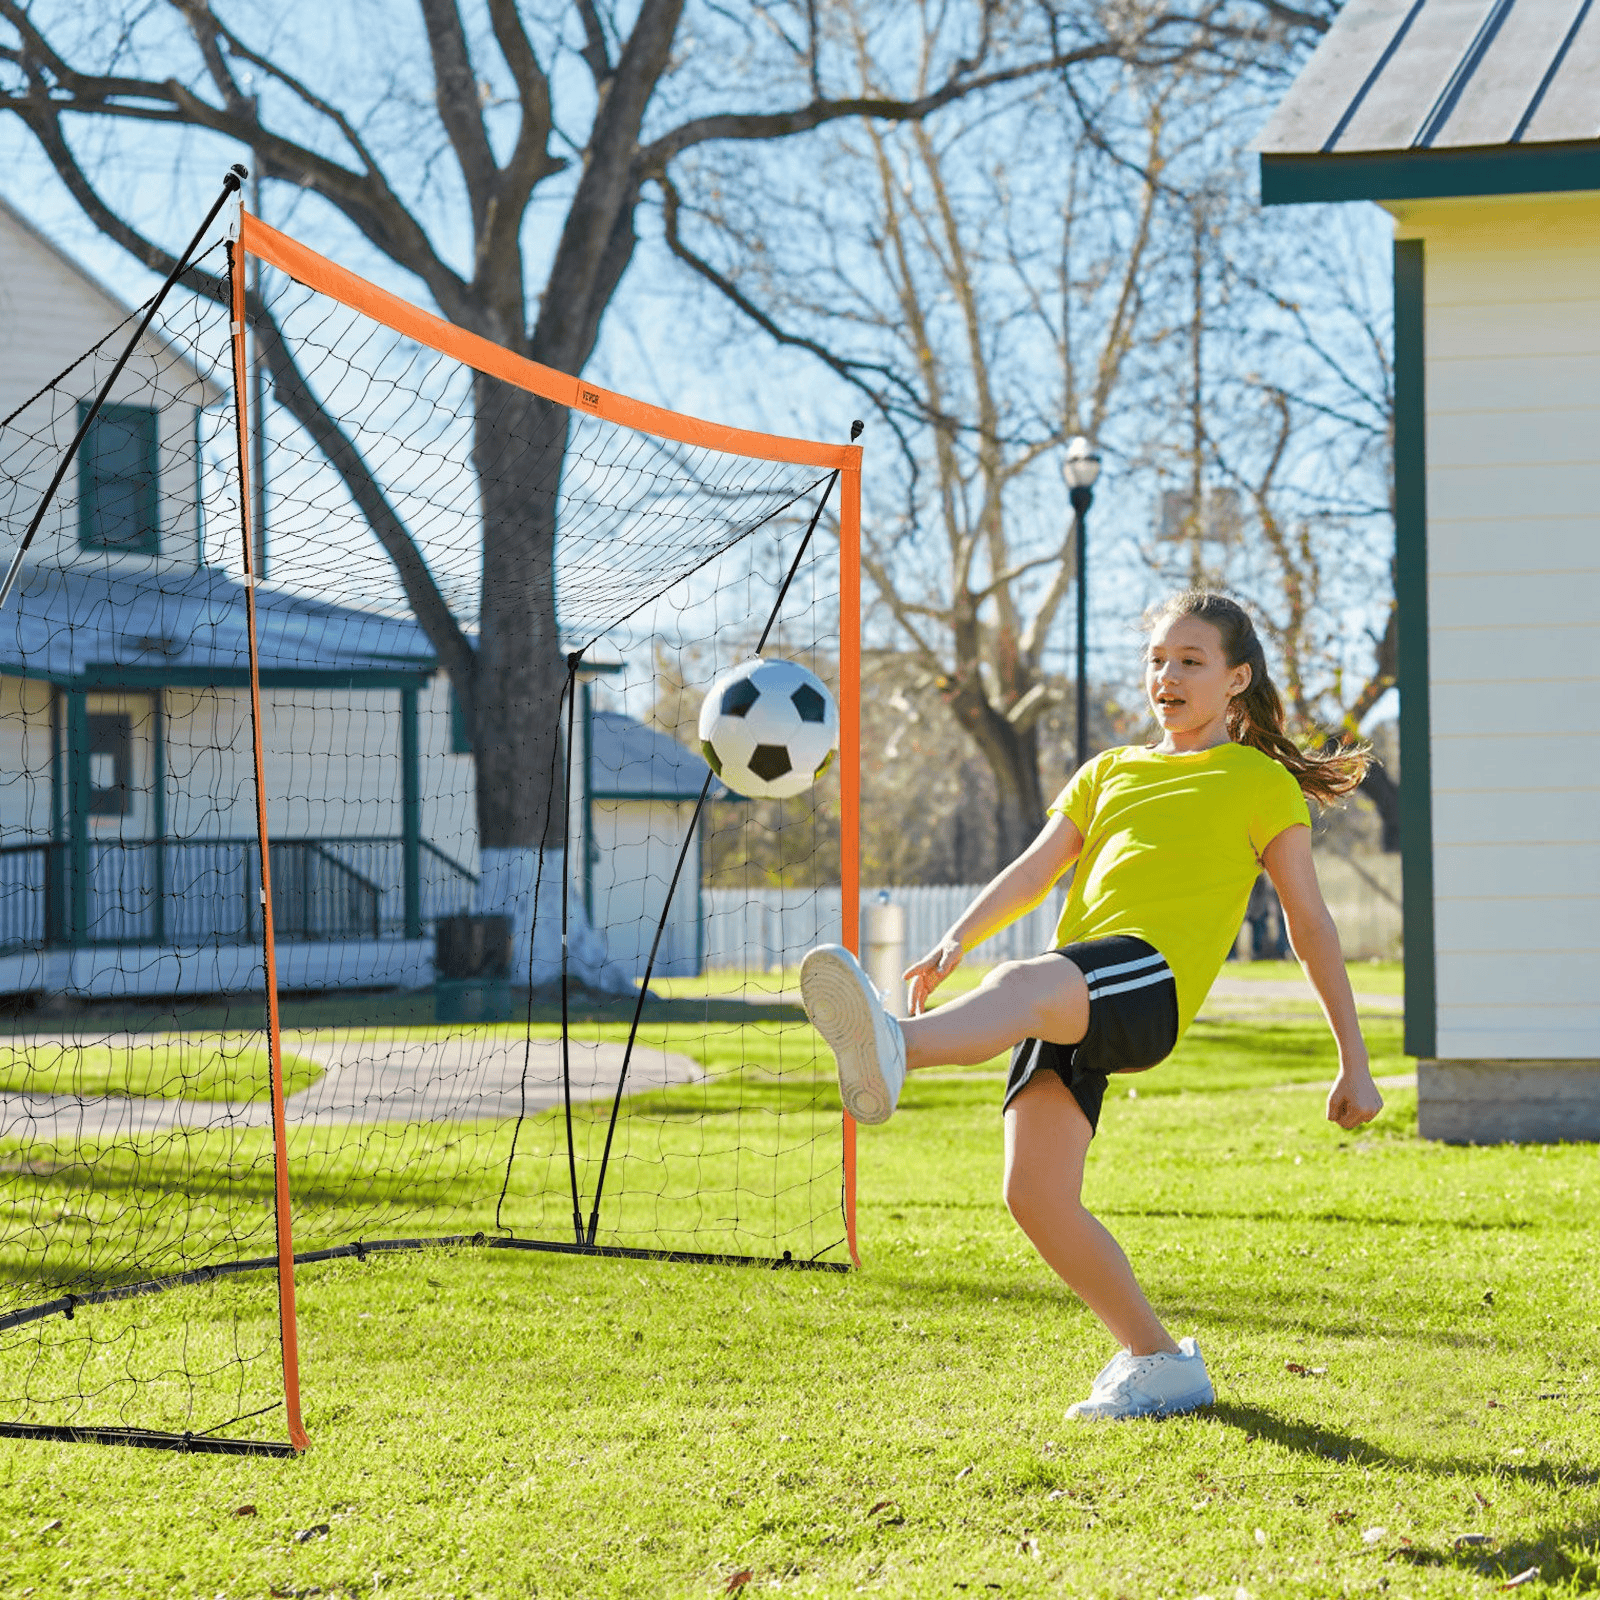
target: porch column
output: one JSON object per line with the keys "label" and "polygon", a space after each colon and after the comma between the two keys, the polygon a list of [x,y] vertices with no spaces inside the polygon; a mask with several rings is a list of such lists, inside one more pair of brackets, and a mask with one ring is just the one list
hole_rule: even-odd
{"label": "porch column", "polygon": [[151,830],[153,835],[151,940],[157,947],[166,943],[166,866],[165,847],[166,825],[165,792],[166,774],[165,747],[164,690],[158,686],[151,693],[152,753]]}
{"label": "porch column", "polygon": [[404,911],[405,938],[421,939],[423,935],[420,874],[421,802],[418,726],[418,692],[414,687],[401,690],[401,742]]}
{"label": "porch column", "polygon": [[67,713],[67,818],[68,846],[67,943],[76,948],[88,943],[89,916],[89,874],[88,823],[90,796],[89,748],[86,695],[80,690],[68,689],[66,693]]}

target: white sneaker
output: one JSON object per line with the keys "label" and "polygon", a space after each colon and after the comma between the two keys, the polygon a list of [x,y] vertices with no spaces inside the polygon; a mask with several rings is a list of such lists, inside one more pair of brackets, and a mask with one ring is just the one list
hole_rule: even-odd
{"label": "white sneaker", "polygon": [[808,1017],[836,1057],[841,1098],[848,1112],[858,1123],[877,1124],[886,1121],[894,1110],[905,1079],[905,1037],[898,1022],[888,1014],[877,991],[853,955],[840,945],[822,945],[809,951],[800,965],[800,984],[803,1003]]}
{"label": "white sneaker", "polygon": [[1165,1416],[1196,1410],[1215,1403],[1215,1394],[1195,1338],[1180,1339],[1180,1354],[1161,1353],[1135,1357],[1124,1349],[1096,1376],[1090,1397],[1067,1408],[1066,1417],[1096,1420],[1120,1420],[1142,1416]]}

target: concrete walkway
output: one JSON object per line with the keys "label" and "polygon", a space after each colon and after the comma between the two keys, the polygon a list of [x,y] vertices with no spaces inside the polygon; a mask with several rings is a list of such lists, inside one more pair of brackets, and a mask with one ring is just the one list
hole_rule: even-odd
{"label": "concrete walkway", "polygon": [[[458,1035],[442,1039],[337,1037],[322,1033],[284,1033],[284,1050],[321,1063],[327,1070],[317,1083],[290,1098],[285,1113],[289,1125],[510,1119],[563,1103],[561,1041]],[[175,1128],[219,1130],[270,1125],[270,1106],[264,1101],[241,1103],[105,1096],[84,1097],[0,1092],[0,1138],[118,1141]],[[615,1093],[625,1051],[621,1044],[570,1043],[573,1100],[609,1099]],[[637,1044],[628,1067],[627,1092],[634,1093],[701,1080],[704,1069],[687,1056]],[[12,1045],[40,1045],[58,1049],[82,1042],[117,1048],[150,1041],[150,1036],[102,1035],[81,1040],[60,1034],[8,1040]]]}

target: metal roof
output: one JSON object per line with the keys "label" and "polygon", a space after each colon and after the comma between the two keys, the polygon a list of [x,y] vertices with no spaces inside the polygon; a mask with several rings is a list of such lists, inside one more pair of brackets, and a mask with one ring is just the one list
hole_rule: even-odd
{"label": "metal roof", "polygon": [[[596,711],[590,721],[590,793],[593,798],[656,798],[672,801],[697,799],[710,769],[699,754],[690,750],[669,735],[616,711]],[[720,783],[714,783],[710,798],[722,798],[726,792]]]}
{"label": "metal roof", "polygon": [[1349,0],[1253,147],[1264,157],[1419,152],[1600,142],[1600,4],[1595,0]]}
{"label": "metal roof", "polygon": [[[25,570],[0,619],[0,669],[60,681],[221,683],[235,681],[249,669],[244,588],[225,574],[209,569],[156,570],[112,575],[88,568],[40,566]],[[339,675],[414,677],[435,670],[434,651],[419,626],[410,618],[365,612],[258,584],[256,593],[259,670],[280,680]]]}

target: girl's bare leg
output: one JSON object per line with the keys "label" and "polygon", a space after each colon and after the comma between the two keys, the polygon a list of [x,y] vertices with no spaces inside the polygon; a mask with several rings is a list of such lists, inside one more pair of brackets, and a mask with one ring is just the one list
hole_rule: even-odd
{"label": "girl's bare leg", "polygon": [[1003,963],[988,974],[976,989],[902,1024],[906,1041],[908,1070],[937,1065],[974,1065],[986,1062],[1029,1036],[1069,1045],[1082,1039],[1087,1031],[1089,1002],[1086,982],[1079,968],[1064,956],[1049,954],[1031,960]]}
{"label": "girl's bare leg", "polygon": [[1082,1169],[1093,1131],[1074,1097],[1054,1071],[1043,1070],[1018,1094],[1005,1114],[1005,1200],[1014,1218],[1047,1263],[1134,1356],[1179,1351],[1139,1286],[1126,1255],[1104,1226],[1083,1207],[1081,1200]]}

